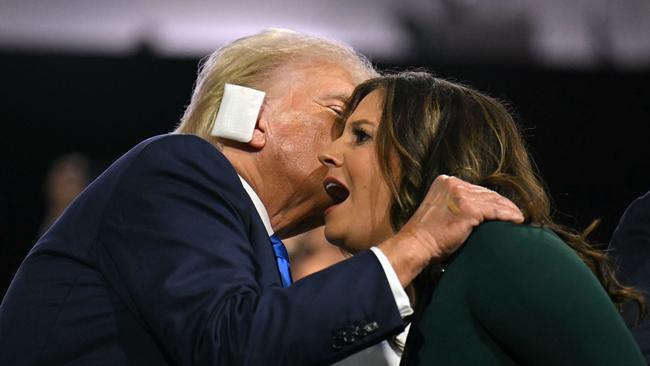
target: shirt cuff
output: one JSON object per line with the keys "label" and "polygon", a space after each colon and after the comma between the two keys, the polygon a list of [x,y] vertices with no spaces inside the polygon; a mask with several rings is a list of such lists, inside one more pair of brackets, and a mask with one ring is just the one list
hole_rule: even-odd
{"label": "shirt cuff", "polygon": [[387,257],[385,255],[378,247],[369,248],[375,255],[379,261],[385,273],[401,317],[404,318],[414,313],[411,306],[410,301],[395,272]]}

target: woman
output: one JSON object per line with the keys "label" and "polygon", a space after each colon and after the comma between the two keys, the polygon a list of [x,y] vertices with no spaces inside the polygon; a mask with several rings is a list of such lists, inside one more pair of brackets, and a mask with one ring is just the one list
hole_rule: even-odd
{"label": "woman", "polygon": [[[524,225],[490,221],[478,227],[457,254],[441,265],[433,265],[415,280],[410,289],[417,313],[409,334],[402,365],[645,365],[644,360],[615,307],[628,300],[643,301],[639,293],[618,283],[605,255],[589,246],[581,236],[552,222],[548,196],[536,175],[513,119],[500,103],[471,89],[435,78],[428,74],[408,72],[370,80],[358,86],[351,98],[341,136],[319,157],[330,170],[324,183],[326,190],[339,203],[326,210],[325,234],[330,241],[351,252],[367,249],[367,243],[379,243],[401,227],[418,207],[432,181],[441,174],[454,175],[468,182],[485,186],[509,198],[521,208],[526,218]],[[463,209],[454,202],[447,202],[452,213],[461,214]]]}

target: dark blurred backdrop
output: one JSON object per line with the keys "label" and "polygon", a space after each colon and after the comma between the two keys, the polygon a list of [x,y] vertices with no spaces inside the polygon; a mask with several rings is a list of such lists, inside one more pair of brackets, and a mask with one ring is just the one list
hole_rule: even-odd
{"label": "dark blurred backdrop", "polygon": [[[307,13],[281,16],[276,21],[237,27],[231,22],[218,29],[195,29],[172,43],[171,31],[163,32],[147,21],[139,37],[122,47],[78,35],[103,22],[90,20],[60,28],[69,33],[51,34],[57,19],[67,19],[69,12],[44,22],[48,15],[44,3],[34,1],[31,13],[15,0],[0,5],[0,101],[2,174],[0,188],[0,292],[2,296],[20,262],[36,240],[46,215],[44,186],[49,167],[60,156],[74,152],[85,154],[90,162],[91,175],[96,175],[143,138],[172,131],[188,102],[200,57],[227,41],[272,25],[281,25],[348,41],[372,57],[381,69],[424,67],[443,77],[461,81],[508,102],[519,120],[534,158],[554,200],[559,221],[582,229],[597,217],[603,220],[593,240],[605,244],[627,204],[650,189],[650,155],[648,119],[650,106],[650,28],[629,27],[629,23],[645,24],[650,8],[632,0],[632,9],[611,9],[613,2],[597,0],[603,12],[569,8],[557,1],[548,2],[556,7],[544,8],[527,1],[490,1],[491,8],[469,0],[461,1],[406,1],[397,9],[387,1],[363,1],[354,6],[335,1],[326,2],[339,7],[330,16],[343,13],[328,31],[328,16],[324,6]],[[29,29],[25,14],[41,14],[44,19],[28,20],[41,26]],[[377,9],[364,13],[365,7],[386,7],[381,16]],[[340,34],[342,20],[354,24]],[[202,43],[191,46],[180,41],[200,39]],[[566,24],[572,21],[587,30],[579,31]],[[559,22],[552,15],[565,14],[566,22]],[[290,1],[283,1],[285,8],[297,5]],[[169,29],[185,29],[184,22]],[[189,1],[199,11],[201,2]],[[634,48],[628,45],[630,39],[637,39]],[[223,18],[225,11],[212,9]],[[81,43],[67,42],[82,37]],[[618,19],[627,15],[628,23]]]}

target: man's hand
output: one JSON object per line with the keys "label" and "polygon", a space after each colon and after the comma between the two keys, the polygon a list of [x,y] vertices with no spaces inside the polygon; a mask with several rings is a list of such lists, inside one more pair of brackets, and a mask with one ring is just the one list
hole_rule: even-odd
{"label": "man's hand", "polygon": [[517,206],[509,200],[495,192],[483,187],[467,183],[457,178],[441,175],[432,184],[424,200],[414,214],[395,236],[379,245],[379,247],[389,259],[403,286],[408,285],[422,269],[431,262],[441,261],[458,249],[471,233],[472,229],[487,220],[499,220],[520,223],[524,221],[523,215]]}

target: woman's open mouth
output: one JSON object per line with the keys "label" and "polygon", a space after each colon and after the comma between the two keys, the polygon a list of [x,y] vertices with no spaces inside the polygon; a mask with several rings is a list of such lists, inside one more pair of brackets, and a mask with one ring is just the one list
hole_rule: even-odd
{"label": "woman's open mouth", "polygon": [[345,185],[336,179],[331,177],[324,178],[323,185],[325,190],[328,195],[332,198],[333,202],[331,206],[326,209],[326,213],[333,207],[339,204],[347,199],[349,195],[349,191]]}

